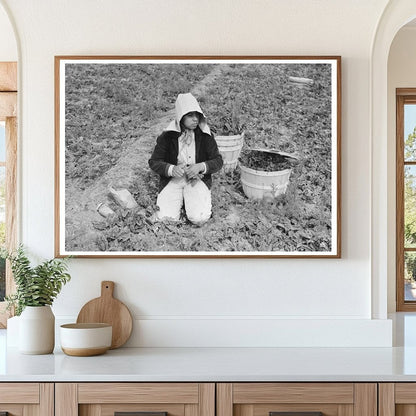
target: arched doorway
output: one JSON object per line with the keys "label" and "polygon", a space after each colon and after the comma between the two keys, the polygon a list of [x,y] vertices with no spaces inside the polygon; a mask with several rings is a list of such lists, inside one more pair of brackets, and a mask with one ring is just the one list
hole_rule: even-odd
{"label": "arched doorway", "polygon": [[372,185],[371,199],[372,207],[371,265],[372,271],[372,316],[376,319],[385,319],[387,315],[387,305],[388,293],[391,288],[391,270],[395,263],[395,237],[392,233],[391,221],[395,221],[394,173],[391,176],[391,162],[389,157],[390,141],[388,126],[389,113],[388,98],[388,60],[390,48],[394,38],[401,28],[416,17],[416,3],[412,0],[400,0],[389,3],[380,19],[374,39],[371,60],[371,125],[372,147],[371,159]]}

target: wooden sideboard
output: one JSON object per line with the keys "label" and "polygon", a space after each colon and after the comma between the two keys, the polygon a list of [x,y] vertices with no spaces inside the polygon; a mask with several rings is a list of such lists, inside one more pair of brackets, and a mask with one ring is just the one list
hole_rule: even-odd
{"label": "wooden sideboard", "polygon": [[416,416],[416,382],[402,383],[375,383],[315,382],[299,383],[295,382],[275,383],[198,383],[188,382],[172,383],[112,382],[52,383],[0,383],[0,416],[182,416],[352,416]]}

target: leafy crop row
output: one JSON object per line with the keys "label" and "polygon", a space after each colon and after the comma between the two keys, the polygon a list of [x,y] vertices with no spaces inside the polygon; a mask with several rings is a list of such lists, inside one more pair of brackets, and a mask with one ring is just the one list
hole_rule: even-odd
{"label": "leafy crop row", "polygon": [[70,64],[66,66],[65,81],[65,152],[66,176],[68,180],[78,179],[81,187],[85,188],[106,171],[117,163],[124,149],[135,140],[140,140],[143,133],[151,123],[173,107],[175,99],[178,93],[189,90],[211,70],[211,65],[178,65],[170,64],[164,65],[138,64]]}

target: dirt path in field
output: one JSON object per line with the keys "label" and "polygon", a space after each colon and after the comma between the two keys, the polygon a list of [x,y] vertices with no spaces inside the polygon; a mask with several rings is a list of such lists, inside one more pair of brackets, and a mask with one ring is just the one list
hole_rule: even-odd
{"label": "dirt path in field", "polygon": [[[92,185],[84,190],[80,190],[76,181],[67,184],[66,189],[66,251],[99,251],[96,241],[99,233],[93,226],[93,222],[102,219],[96,210],[99,203],[106,202],[109,186],[117,189],[129,187],[133,181],[136,167],[148,167],[148,160],[154,147],[156,138],[175,116],[173,109],[160,118],[129,146],[119,151],[123,153],[115,166],[110,169]],[[190,91],[197,97],[203,95],[206,90],[228,66],[224,65],[218,65],[195,87]]]}

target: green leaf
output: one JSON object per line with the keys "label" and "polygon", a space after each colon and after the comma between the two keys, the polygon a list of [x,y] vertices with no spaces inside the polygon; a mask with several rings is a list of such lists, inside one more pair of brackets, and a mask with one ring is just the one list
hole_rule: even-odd
{"label": "green leaf", "polygon": [[6,297],[7,309],[15,309],[15,314],[19,316],[26,306],[38,306],[51,305],[63,287],[72,278],[68,272],[68,258],[46,260],[42,263],[34,267],[32,267],[23,247],[20,245],[14,252],[7,253],[3,256],[9,260],[16,285],[16,293]]}

